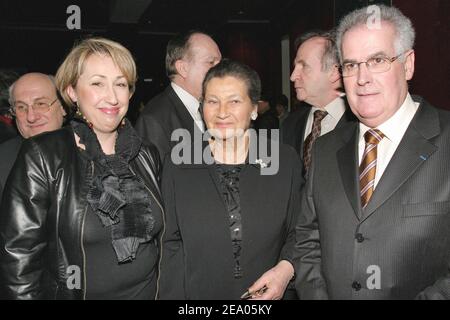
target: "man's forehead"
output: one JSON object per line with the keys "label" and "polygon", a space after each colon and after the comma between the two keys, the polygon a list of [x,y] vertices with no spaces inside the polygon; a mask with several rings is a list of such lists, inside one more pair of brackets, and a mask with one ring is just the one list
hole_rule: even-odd
{"label": "man's forehead", "polygon": [[56,88],[53,84],[50,79],[44,80],[46,79],[37,79],[32,81],[30,80],[20,82],[15,85],[13,89],[13,95],[16,100],[21,99],[29,98],[33,99],[37,99],[41,97],[48,97],[56,94]]}
{"label": "man's forehead", "polygon": [[354,26],[345,32],[343,36],[342,43],[343,44],[351,41],[355,42],[359,42],[369,37],[373,37],[382,38],[388,40],[393,40],[395,35],[395,27],[390,23],[385,21],[381,21],[379,25],[372,26],[365,24],[361,24]]}
{"label": "man's forehead", "polygon": [[365,25],[359,25],[352,28],[345,33],[342,40],[342,53],[344,59],[351,59],[356,57],[352,57],[349,55],[362,55],[365,57],[369,57],[377,54],[378,53],[393,54],[395,42],[395,29],[389,24],[383,22],[379,28],[369,28]]}
{"label": "man's forehead", "polygon": [[318,57],[320,60],[320,55],[323,51],[325,48],[326,41],[324,38],[320,37],[314,37],[312,38],[307,40],[299,46],[298,50],[297,51],[297,57],[301,59],[304,59],[305,57],[312,56]]}

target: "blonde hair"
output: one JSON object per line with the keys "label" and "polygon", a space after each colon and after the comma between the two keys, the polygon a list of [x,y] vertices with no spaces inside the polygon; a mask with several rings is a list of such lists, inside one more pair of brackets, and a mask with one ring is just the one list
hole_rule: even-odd
{"label": "blonde hair", "polygon": [[83,72],[85,62],[92,54],[104,55],[109,56],[123,73],[128,83],[129,88],[131,95],[135,90],[135,84],[137,80],[137,72],[135,62],[129,50],[117,42],[104,38],[90,38],[82,41],[74,46],[63,62],[60,66],[55,76],[55,80],[57,88],[62,98],[67,105],[72,108],[76,105],[69,96],[66,91],[69,86],[75,87],[80,76]]}

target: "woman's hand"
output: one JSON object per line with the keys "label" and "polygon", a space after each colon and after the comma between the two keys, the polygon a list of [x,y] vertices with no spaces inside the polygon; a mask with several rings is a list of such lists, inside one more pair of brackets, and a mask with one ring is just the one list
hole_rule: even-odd
{"label": "woman's hand", "polygon": [[247,297],[242,297],[257,300],[278,300],[282,298],[285,291],[290,281],[293,277],[294,273],[294,269],[291,263],[285,260],[282,260],[274,267],[266,272],[248,289],[247,293]]}

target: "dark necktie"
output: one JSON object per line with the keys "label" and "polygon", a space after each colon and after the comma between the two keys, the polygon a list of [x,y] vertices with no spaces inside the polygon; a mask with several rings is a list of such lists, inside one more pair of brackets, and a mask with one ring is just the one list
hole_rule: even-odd
{"label": "dark necktie", "polygon": [[303,153],[303,160],[304,164],[305,176],[307,176],[308,172],[311,162],[311,151],[314,141],[320,136],[321,130],[321,121],[325,118],[328,113],[326,111],[318,110],[314,112],[313,123],[311,133],[307,137],[304,142]]}
{"label": "dark necktie", "polygon": [[374,191],[374,185],[376,172],[377,158],[377,146],[380,141],[384,138],[384,134],[377,129],[369,129],[364,135],[365,143],[366,141],[365,148],[359,170],[360,189],[361,205],[363,209],[366,207]]}

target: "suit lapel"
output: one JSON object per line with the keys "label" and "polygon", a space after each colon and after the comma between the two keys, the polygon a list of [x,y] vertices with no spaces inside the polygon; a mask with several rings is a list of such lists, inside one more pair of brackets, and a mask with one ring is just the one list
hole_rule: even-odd
{"label": "suit lapel", "polygon": [[336,126],[336,129],[342,127],[348,123],[351,122],[357,122],[357,119],[349,108],[350,107],[347,107],[345,112],[344,113],[341,117]]}
{"label": "suit lapel", "polygon": [[296,124],[294,132],[295,136],[294,138],[295,140],[295,148],[298,152],[301,160],[303,163],[303,149],[304,141],[305,137],[304,137],[306,125],[309,114],[311,110],[311,107],[304,107],[303,113],[299,117]]}
{"label": "suit lapel", "polygon": [[436,111],[425,104],[427,103],[422,103],[407,130],[404,136],[382,176],[364,212],[364,220],[374,213],[383,203],[391,197],[393,193],[409,179],[413,174],[438,148],[428,140],[438,135],[440,131],[438,115]]}
{"label": "suit lapel", "polygon": [[337,159],[341,177],[346,195],[354,210],[355,215],[359,220],[361,216],[361,209],[359,193],[358,158],[358,139],[359,127],[357,121],[353,125],[349,125],[347,130],[343,131],[342,137],[344,140],[344,144],[342,148],[337,151]]}
{"label": "suit lapel", "polygon": [[[295,149],[299,152],[300,158],[303,162],[303,151],[304,139],[307,137],[304,137],[307,122],[309,114],[311,110],[311,107],[304,107],[303,113],[299,117],[297,120],[294,132],[296,133],[295,140]],[[348,104],[345,98],[346,110],[338,122],[335,129],[340,128],[344,126],[350,122],[357,122],[357,119],[352,112]]]}

